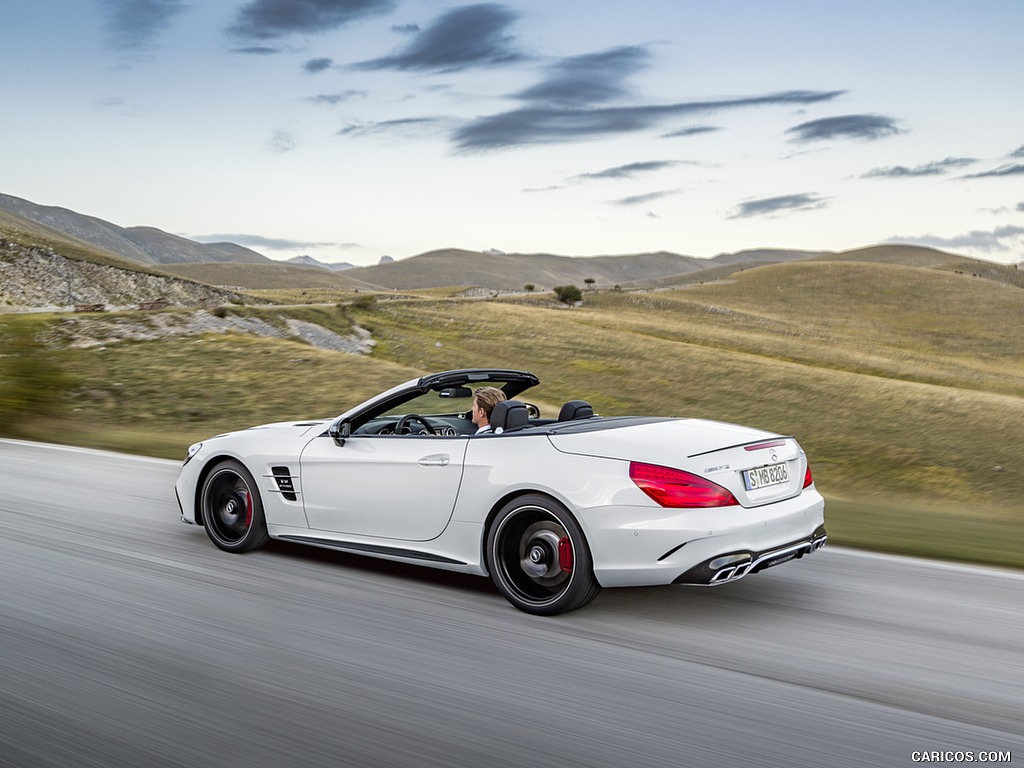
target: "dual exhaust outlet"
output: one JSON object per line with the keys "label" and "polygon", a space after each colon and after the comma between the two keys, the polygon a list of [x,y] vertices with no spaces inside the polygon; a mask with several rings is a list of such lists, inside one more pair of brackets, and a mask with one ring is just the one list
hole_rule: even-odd
{"label": "dual exhaust outlet", "polygon": [[821,549],[827,543],[827,535],[822,534],[812,539],[755,556],[748,553],[719,557],[709,563],[709,567],[715,571],[708,585],[715,586],[735,581],[751,573],[798,558]]}

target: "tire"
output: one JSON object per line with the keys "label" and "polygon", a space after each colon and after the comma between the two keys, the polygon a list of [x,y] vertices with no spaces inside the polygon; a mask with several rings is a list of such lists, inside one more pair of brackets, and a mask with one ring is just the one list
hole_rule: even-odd
{"label": "tire", "polygon": [[262,503],[253,477],[239,461],[226,460],[217,464],[205,479],[201,493],[201,507],[204,526],[209,537],[216,546],[227,552],[241,553],[262,547],[269,540]]}
{"label": "tire", "polygon": [[594,575],[592,556],[580,526],[568,511],[554,500],[541,495],[531,494],[514,499],[502,508],[489,528],[486,547],[487,561],[492,578],[499,591],[513,606],[525,612],[540,615],[553,615],[581,608],[593,600],[601,589]]}

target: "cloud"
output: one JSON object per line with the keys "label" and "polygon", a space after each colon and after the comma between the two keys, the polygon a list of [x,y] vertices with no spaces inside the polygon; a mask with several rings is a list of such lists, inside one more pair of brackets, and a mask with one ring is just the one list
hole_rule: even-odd
{"label": "cloud", "polygon": [[821,197],[814,193],[795,194],[750,200],[741,203],[728,218],[732,219],[775,214],[786,211],[811,210],[823,208],[828,205],[827,199]]}
{"label": "cloud", "polygon": [[948,157],[943,160],[935,161],[914,167],[898,166],[881,167],[873,169],[863,174],[861,178],[900,178],[941,175],[948,170],[977,162],[976,158],[964,157],[958,158]]}
{"label": "cloud", "polygon": [[144,48],[152,44],[157,36],[167,28],[174,17],[187,7],[182,0],[101,0],[101,6],[107,11],[107,18],[105,23],[107,35],[112,48],[130,51]]}
{"label": "cloud", "polygon": [[525,57],[514,48],[512,38],[504,32],[518,17],[518,13],[504,6],[495,4],[481,4],[456,8],[444,14],[425,30],[416,34],[412,41],[401,51],[393,55],[354,64],[353,68],[367,70],[379,70],[383,69],[452,72],[475,66],[502,64],[521,60]]}
{"label": "cloud", "polygon": [[1024,202],[1021,202],[1017,204],[1016,209],[1019,213],[1020,212],[1024,213]]}
{"label": "cloud", "polygon": [[444,118],[426,117],[409,118],[386,121],[365,123],[352,123],[339,130],[337,135],[359,137],[373,135],[401,135],[422,134],[428,129],[445,125],[448,121]]}
{"label": "cloud", "polygon": [[794,141],[804,142],[844,138],[873,140],[903,132],[892,118],[876,115],[843,115],[806,122],[788,129],[786,133],[795,134]]}
{"label": "cloud", "polygon": [[543,81],[516,94],[518,98],[537,104],[573,107],[607,102],[626,94],[622,82],[626,77],[649,66],[650,54],[645,48],[638,46],[626,46],[595,53],[566,58],[549,67],[549,74]]}
{"label": "cloud", "polygon": [[228,28],[229,34],[245,39],[264,40],[277,38],[295,33],[305,34],[326,31],[369,16],[391,12],[395,7],[395,0],[250,0],[237,11],[234,23]]}
{"label": "cloud", "polygon": [[1012,152],[1010,156],[1013,157],[1024,157],[1024,144]]}
{"label": "cloud", "polygon": [[246,46],[244,47],[236,48],[232,49],[232,52],[253,55],[272,55],[280,53],[280,49],[268,46]]}
{"label": "cloud", "polygon": [[974,230],[965,234],[947,238],[930,235],[915,237],[893,237],[886,241],[893,242],[911,243],[947,249],[970,248],[988,252],[1011,250],[1014,243],[1024,237],[1024,226],[1007,225],[988,231]]}
{"label": "cloud", "polygon": [[966,179],[1001,177],[1012,176],[1024,174],[1024,164],[1013,164],[1011,165],[1005,165],[995,169],[991,170],[963,176],[959,178]]}
{"label": "cloud", "polygon": [[679,165],[680,161],[642,161],[619,166],[592,173],[585,173],[571,178],[575,180],[606,179],[624,179],[633,178],[639,174],[652,172]]}
{"label": "cloud", "polygon": [[203,243],[209,243],[228,242],[247,247],[286,251],[287,250],[308,249],[320,247],[336,247],[338,243],[318,242],[312,242],[279,238],[271,238],[258,235],[233,233],[227,234],[191,235],[190,239]]}
{"label": "cloud", "polygon": [[273,152],[281,154],[294,150],[297,146],[297,140],[291,132],[283,129],[278,129],[273,132],[270,142],[270,147]]}
{"label": "cloud", "polygon": [[663,198],[680,194],[682,190],[668,190],[660,191],[625,197],[610,202],[613,204],[623,206],[630,206],[641,205],[655,201]]}
{"label": "cloud", "polygon": [[633,132],[649,128],[665,120],[689,114],[712,112],[743,107],[806,104],[832,100],[846,92],[842,91],[791,91],[765,95],[713,101],[686,102],[674,104],[584,109],[532,106],[481,118],[464,125],[455,132],[453,139],[458,151],[483,151],[535,143],[564,142]]}
{"label": "cloud", "polygon": [[662,138],[668,138],[692,136],[723,130],[719,127],[711,126],[693,126],[682,128],[663,135]]}
{"label": "cloud", "polygon": [[308,100],[318,104],[324,104],[334,106],[343,102],[358,98],[364,98],[368,96],[368,92],[360,90],[350,89],[342,92],[331,94],[321,94],[308,98]]}
{"label": "cloud", "polygon": [[401,34],[414,34],[420,32],[420,25],[413,23],[398,25],[391,25],[391,31]]}
{"label": "cloud", "polygon": [[310,74],[315,74],[328,69],[333,65],[333,59],[324,57],[322,58],[316,58],[306,61],[303,65],[303,69]]}

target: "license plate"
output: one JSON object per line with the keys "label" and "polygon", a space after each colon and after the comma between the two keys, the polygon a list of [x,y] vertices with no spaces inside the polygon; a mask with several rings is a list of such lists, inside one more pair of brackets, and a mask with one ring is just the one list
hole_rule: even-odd
{"label": "license plate", "polygon": [[743,475],[746,491],[752,491],[771,486],[788,483],[789,479],[788,468],[785,463],[781,463],[743,471]]}

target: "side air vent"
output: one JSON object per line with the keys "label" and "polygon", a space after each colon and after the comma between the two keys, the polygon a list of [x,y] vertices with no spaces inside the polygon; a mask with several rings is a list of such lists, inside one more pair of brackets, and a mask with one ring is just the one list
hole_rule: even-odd
{"label": "side air vent", "polygon": [[277,484],[278,489],[281,493],[283,498],[290,501],[296,501],[297,497],[294,484],[294,479],[288,467],[284,466],[276,466],[272,468],[273,476]]}

